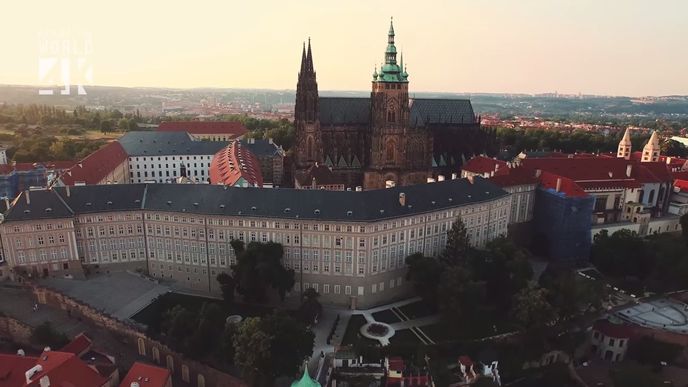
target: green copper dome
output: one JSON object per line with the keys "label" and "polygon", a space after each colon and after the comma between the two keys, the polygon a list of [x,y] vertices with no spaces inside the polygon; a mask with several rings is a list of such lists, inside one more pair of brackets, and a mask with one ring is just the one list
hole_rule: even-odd
{"label": "green copper dome", "polygon": [[290,387],[321,387],[321,384],[314,380],[310,377],[308,371],[307,367],[308,366],[304,367],[304,372],[302,378],[298,381],[293,382]]}

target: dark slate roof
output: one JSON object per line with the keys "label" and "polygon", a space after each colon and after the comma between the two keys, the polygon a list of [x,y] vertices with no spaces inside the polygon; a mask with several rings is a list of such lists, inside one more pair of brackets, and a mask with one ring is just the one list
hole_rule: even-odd
{"label": "dark slate roof", "polygon": [[[38,190],[34,191],[25,191],[21,193],[9,210],[5,214],[6,221],[15,220],[30,220],[51,219],[72,217],[73,214],[69,207],[65,204],[61,197],[51,190]],[[27,204],[26,199],[28,194],[31,204]]]}
{"label": "dark slate roof", "polygon": [[[414,127],[420,127],[435,124],[473,124],[477,123],[471,102],[467,99],[410,99],[410,124]],[[370,120],[370,98],[336,97],[319,97],[320,111],[319,115],[321,125],[369,124]]]}
{"label": "dark slate roof", "polygon": [[271,156],[276,154],[280,151],[278,145],[266,139],[253,139],[253,143],[250,143],[249,140],[244,139],[240,140],[242,147],[246,148],[251,152],[258,157]]}
{"label": "dark slate roof", "polygon": [[472,124],[477,123],[470,100],[466,99],[412,99],[410,113],[410,125],[414,127],[435,124]]}
{"label": "dark slate roof", "polygon": [[70,187],[68,197],[66,188],[62,187],[54,189],[67,204],[75,214],[85,213],[132,210],[142,209],[142,201],[146,187],[146,184],[129,184],[125,185],[115,184],[110,185],[76,186]]}
{"label": "dark slate roof", "polygon": [[133,131],[124,135],[118,140],[129,156],[153,156],[176,155],[212,155],[228,144],[228,142],[216,141],[193,141],[186,132]]}
{"label": "dark slate roof", "polygon": [[[91,212],[83,200],[91,200],[93,209],[100,211],[135,209],[139,203],[134,202],[139,195],[145,209],[206,215],[237,215],[291,219],[295,219],[297,215],[302,219],[332,221],[373,221],[422,213],[500,198],[508,194],[488,180],[475,177],[473,183],[462,179],[403,187],[358,192],[354,191],[337,191],[224,187],[216,185],[195,185],[177,184],[93,185],[81,186],[67,199],[74,207],[76,213]],[[31,191],[31,212],[24,213],[25,206],[22,195],[18,204],[7,215],[6,220],[28,220],[61,216],[70,216],[72,212],[62,201],[66,191],[62,188],[56,191]],[[405,193],[406,206],[399,205],[399,193]],[[53,207],[53,212],[48,214],[43,210],[48,206]],[[106,205],[111,197],[113,205]]]}
{"label": "dark slate roof", "polygon": [[358,124],[368,124],[370,121],[370,98],[339,97],[319,97],[319,116],[321,125],[335,125]]}

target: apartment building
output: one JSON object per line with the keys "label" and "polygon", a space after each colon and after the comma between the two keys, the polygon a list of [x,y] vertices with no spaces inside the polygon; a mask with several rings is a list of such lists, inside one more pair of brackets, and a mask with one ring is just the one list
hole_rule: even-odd
{"label": "apartment building", "polygon": [[175,281],[179,286],[211,293],[220,293],[215,278],[219,272],[229,272],[236,259],[229,241],[237,239],[248,243],[274,241],[284,245],[284,266],[295,270],[298,283],[303,272],[303,287],[316,289],[322,296],[322,302],[356,307],[368,307],[390,301],[409,294],[411,289],[406,282],[405,257],[416,251],[433,257],[440,253],[446,243],[446,232],[458,215],[465,223],[473,245],[482,246],[488,241],[506,233],[511,211],[511,196],[485,179],[475,177],[413,186],[369,191],[341,191],[241,188],[206,185],[169,185],[147,184],[62,187],[51,190],[24,192],[13,204],[0,227],[5,256],[14,274],[49,275],[79,275],[81,268],[142,269],[154,277]]}

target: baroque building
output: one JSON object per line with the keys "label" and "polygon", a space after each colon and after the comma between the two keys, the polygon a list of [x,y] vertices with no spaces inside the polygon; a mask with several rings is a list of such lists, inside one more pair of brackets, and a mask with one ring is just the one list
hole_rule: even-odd
{"label": "baroque building", "polygon": [[319,97],[310,39],[303,48],[301,65],[297,85],[295,113],[296,142],[294,159],[295,179],[310,175],[308,170],[317,165],[327,165],[341,183],[350,188],[357,186],[372,189],[423,183],[429,178],[458,172],[463,161],[475,154],[494,153],[494,131],[482,129],[468,99],[430,99],[409,97],[409,75],[403,63],[403,56],[397,57],[393,24],[390,23],[384,64],[373,72],[370,98]]}

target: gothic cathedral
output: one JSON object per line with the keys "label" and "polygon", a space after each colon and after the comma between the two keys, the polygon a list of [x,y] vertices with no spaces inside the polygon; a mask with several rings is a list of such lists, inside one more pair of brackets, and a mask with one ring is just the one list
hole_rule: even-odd
{"label": "gothic cathedral", "polygon": [[333,179],[350,188],[361,186],[366,190],[402,185],[423,184],[428,178],[446,174],[457,173],[463,160],[475,154],[489,152],[494,142],[494,133],[480,128],[479,118],[475,116],[469,99],[409,99],[408,76],[401,56],[398,62],[394,28],[390,22],[384,66],[373,72],[371,98],[319,97],[310,40],[307,49],[304,44],[296,94],[295,115],[296,143],[293,159],[295,179],[309,180],[315,168],[328,167]]}

